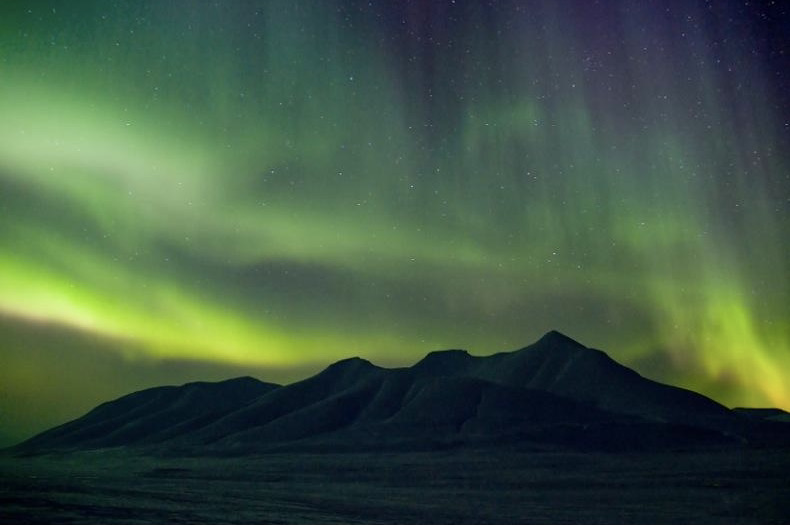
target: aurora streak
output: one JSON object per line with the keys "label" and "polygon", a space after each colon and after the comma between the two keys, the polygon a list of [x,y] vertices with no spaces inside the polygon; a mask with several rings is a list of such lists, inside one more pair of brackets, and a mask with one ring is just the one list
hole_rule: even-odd
{"label": "aurora streak", "polygon": [[[79,414],[100,400],[170,378],[174,382],[250,366],[261,379],[276,381],[354,354],[384,365],[408,365],[432,349],[463,347],[478,355],[519,348],[554,327],[653,378],[697,390],[727,405],[790,407],[790,215],[790,81],[786,7],[774,2],[612,1],[386,2],[292,0],[260,2],[5,2],[0,8],[0,380],[0,410],[10,422],[1,437],[12,440]],[[86,378],[84,345],[97,355],[116,356]],[[43,382],[75,389],[72,402],[40,389]]]}

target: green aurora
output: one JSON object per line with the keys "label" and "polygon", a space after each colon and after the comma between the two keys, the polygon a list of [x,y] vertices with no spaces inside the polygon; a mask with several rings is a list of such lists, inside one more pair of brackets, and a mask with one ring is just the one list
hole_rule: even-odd
{"label": "green aurora", "polygon": [[148,386],[250,373],[268,381],[291,381],[352,354],[389,366],[411,364],[430,350],[460,346],[480,355],[522,347],[554,327],[651,377],[700,391],[726,404],[790,407],[790,219],[790,126],[786,8],[774,3],[581,1],[426,1],[100,2],[4,2],[0,8],[0,417],[0,440],[11,442],[80,414],[105,399]]}

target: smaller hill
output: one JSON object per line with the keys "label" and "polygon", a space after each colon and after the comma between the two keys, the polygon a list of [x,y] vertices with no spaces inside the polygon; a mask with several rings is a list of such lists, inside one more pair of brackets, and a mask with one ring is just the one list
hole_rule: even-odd
{"label": "smaller hill", "polygon": [[242,377],[218,382],[194,382],[179,386],[165,386],[152,388],[126,395],[116,400],[101,404],[80,418],[44,432],[19,445],[21,450],[88,448],[154,444],[185,434],[193,433],[231,412],[252,402],[260,396],[279,388],[276,384],[266,383],[250,377]]}

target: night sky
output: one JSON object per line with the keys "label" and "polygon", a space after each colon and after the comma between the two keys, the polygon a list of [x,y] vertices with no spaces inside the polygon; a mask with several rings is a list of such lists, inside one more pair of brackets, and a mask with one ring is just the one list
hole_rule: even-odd
{"label": "night sky", "polygon": [[95,404],[139,388],[248,374],[274,383],[298,380],[341,358],[358,355],[384,366],[410,365],[430,350],[461,347],[479,355],[520,348],[555,328],[652,378],[703,392],[728,406],[790,406],[790,52],[786,1],[677,0],[409,1],[4,1],[0,6],[0,444],[7,444],[86,412]]}

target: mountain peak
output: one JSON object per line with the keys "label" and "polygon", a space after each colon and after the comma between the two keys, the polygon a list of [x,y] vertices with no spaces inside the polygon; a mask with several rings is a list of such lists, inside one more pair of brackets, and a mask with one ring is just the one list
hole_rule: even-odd
{"label": "mountain peak", "polygon": [[447,375],[454,374],[467,369],[472,358],[466,350],[456,349],[431,351],[421,360],[411,368],[421,373]]}
{"label": "mountain peak", "polygon": [[447,349],[445,350],[438,350],[429,352],[426,356],[426,358],[431,357],[438,357],[445,356],[447,357],[454,356],[458,357],[463,356],[469,356],[468,351],[463,349]]}
{"label": "mountain peak", "polygon": [[538,343],[547,345],[556,346],[560,345],[565,346],[570,346],[583,348],[587,348],[577,341],[556,330],[551,330],[542,336],[538,341]]}
{"label": "mountain peak", "polygon": [[340,360],[328,366],[326,370],[356,370],[373,369],[380,368],[366,359],[357,356]]}
{"label": "mountain peak", "polygon": [[463,361],[470,357],[468,351],[461,349],[449,349],[445,350],[439,350],[430,352],[414,366],[419,366],[420,364],[428,362],[435,363],[441,362],[444,363],[449,363],[459,361]]}
{"label": "mountain peak", "polygon": [[254,377],[248,376],[241,376],[232,378],[220,381],[217,383],[224,384],[256,384],[264,382]]}

